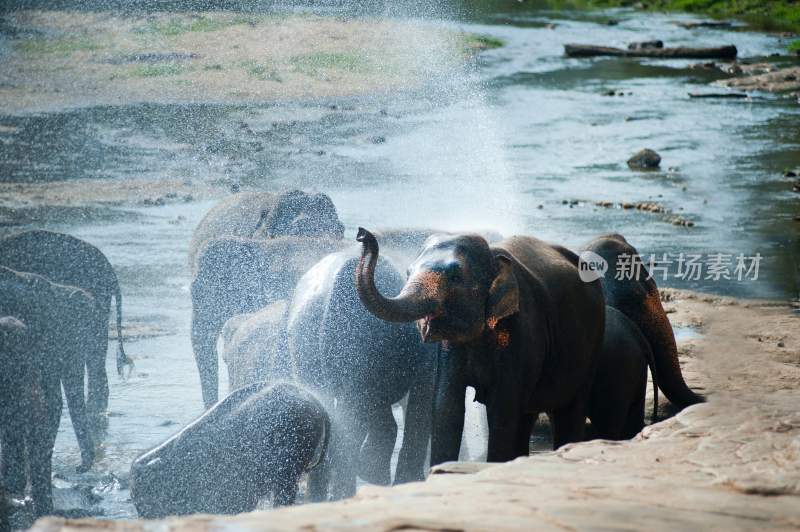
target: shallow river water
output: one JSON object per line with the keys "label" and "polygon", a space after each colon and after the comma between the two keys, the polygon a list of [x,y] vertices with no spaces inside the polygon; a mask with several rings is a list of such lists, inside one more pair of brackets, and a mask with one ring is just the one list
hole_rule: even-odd
{"label": "shallow river water", "polygon": [[[429,226],[447,229],[492,228],[507,234],[522,232],[575,246],[604,231],[622,231],[642,253],[762,255],[758,281],[700,279],[681,283],[671,275],[662,284],[749,297],[798,298],[798,201],[782,171],[800,165],[800,106],[765,95],[745,100],[689,100],[687,92],[709,91],[708,83],[718,75],[688,68],[692,61],[564,58],[562,45],[570,41],[615,45],[658,38],[672,45],[737,44],[741,58],[764,57],[783,49],[777,36],[740,30],[685,30],[672,23],[684,16],[644,14],[632,11],[566,12],[515,8],[490,14],[457,15],[435,23],[498,37],[507,45],[481,54],[476,64],[441,87],[368,97],[257,106],[144,104],[76,109],[52,113],[0,116],[0,123],[18,130],[0,143],[0,182],[44,182],[84,177],[118,179],[135,176],[214,180],[258,189],[315,188],[331,195],[351,238],[357,226]],[[116,268],[122,285],[124,321],[150,333],[126,343],[137,368],[127,381],[116,378],[112,355],[108,357],[111,388],[109,426],[101,457],[89,474],[74,474],[80,456],[68,416],[65,411],[54,457],[58,506],[91,508],[110,518],[136,517],[125,483],[132,458],[170,435],[202,412],[199,383],[189,340],[190,301],[187,250],[192,229],[214,202],[203,200],[148,206],[132,203],[83,211],[52,210],[44,227],[68,232],[99,246]],[[693,227],[674,226],[662,214],[596,206],[597,201],[624,202],[654,201],[694,223]],[[641,148],[652,148],[662,155],[661,171],[632,172],[624,161]],[[606,96],[612,90],[625,96]]]}

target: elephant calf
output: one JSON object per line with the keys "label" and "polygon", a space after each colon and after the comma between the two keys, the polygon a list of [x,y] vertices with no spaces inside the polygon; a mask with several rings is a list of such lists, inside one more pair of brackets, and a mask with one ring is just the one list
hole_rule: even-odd
{"label": "elephant calf", "polygon": [[601,352],[598,357],[588,410],[588,416],[592,422],[593,437],[613,440],[630,439],[640,432],[644,426],[644,413],[648,365],[653,373],[654,400],[653,419],[657,418],[658,398],[657,379],[654,358],[649,343],[636,325],[621,312],[607,305],[604,339]]}
{"label": "elephant calf", "polygon": [[131,467],[131,494],[139,515],[148,518],[197,513],[232,514],[254,510],[261,497],[271,493],[274,505],[289,505],[295,502],[300,476],[317,465],[326,452],[330,424],[327,412],[313,395],[291,384],[282,383],[270,386],[262,381],[235,391],[181,431],[159,446],[136,459]]}
{"label": "elephant calf", "polygon": [[88,469],[94,460],[94,443],[89,427],[84,395],[85,340],[94,331],[85,318],[94,306],[94,300],[88,293],[78,288],[52,283],[40,275],[16,272],[0,265],[0,392],[0,427],[2,435],[2,484],[12,494],[23,494],[29,480],[35,514],[44,515],[52,512],[51,460],[62,409],[62,384],[82,457],[81,471]]}
{"label": "elephant calf", "polygon": [[261,380],[275,381],[290,377],[289,371],[276,367],[277,360],[275,355],[283,349],[285,341],[285,317],[288,304],[287,300],[280,300],[255,313],[237,315],[227,321],[222,332],[223,344],[222,357],[228,367],[229,389],[234,390]]}

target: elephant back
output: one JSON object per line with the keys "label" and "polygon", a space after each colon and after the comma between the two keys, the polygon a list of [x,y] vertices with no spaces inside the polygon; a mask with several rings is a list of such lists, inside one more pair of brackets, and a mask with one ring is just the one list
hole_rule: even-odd
{"label": "elephant back", "polygon": [[[289,309],[287,328],[289,350],[298,379],[330,396],[356,401],[361,397],[375,397],[382,400],[397,401],[408,386],[415,360],[414,354],[419,340],[412,325],[391,323],[378,319],[368,312],[358,297],[353,280],[359,258],[357,249],[351,249],[327,256],[307,272],[299,282]],[[381,258],[376,267],[376,284],[383,293],[398,294],[404,283],[403,277],[389,261]]]}
{"label": "elephant back", "polygon": [[277,195],[267,192],[242,192],[231,196],[215,205],[201,220],[194,232],[190,244],[189,258],[190,266],[194,268],[196,256],[204,244],[210,240],[226,236],[247,237],[252,237],[260,222],[261,213],[271,211],[277,200]]}
{"label": "elephant back", "polygon": [[19,271],[39,274],[56,283],[78,287],[91,293],[98,305],[107,306],[117,285],[117,278],[112,266],[104,254],[97,247],[70,235],[44,230],[31,230],[8,236],[0,240],[0,265]]}

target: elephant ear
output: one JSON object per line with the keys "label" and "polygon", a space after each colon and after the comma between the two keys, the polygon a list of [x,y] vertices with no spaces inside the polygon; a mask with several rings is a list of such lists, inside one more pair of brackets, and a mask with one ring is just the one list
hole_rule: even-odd
{"label": "elephant ear", "polygon": [[519,287],[516,277],[513,272],[513,258],[504,252],[496,252],[495,256],[497,268],[497,273],[490,288],[487,303],[487,325],[493,330],[499,321],[514,314],[519,311]]}

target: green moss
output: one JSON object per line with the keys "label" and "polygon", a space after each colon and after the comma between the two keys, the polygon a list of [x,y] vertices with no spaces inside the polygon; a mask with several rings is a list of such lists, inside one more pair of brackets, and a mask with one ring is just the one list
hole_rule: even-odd
{"label": "green moss", "polygon": [[232,26],[248,24],[255,25],[261,22],[261,18],[254,16],[237,15],[232,17],[220,16],[204,16],[195,17],[171,17],[165,20],[161,19],[148,22],[146,25],[137,27],[132,30],[136,33],[143,34],[156,34],[164,36],[176,36],[191,32],[208,32],[221,30]]}
{"label": "green moss", "polygon": [[371,61],[355,53],[339,52],[316,52],[307,54],[294,56],[290,59],[290,64],[298,71],[311,75],[315,75],[321,70],[341,70],[353,72],[366,72],[372,70],[374,66]]}
{"label": "green moss", "polygon": [[170,63],[166,64],[139,65],[130,70],[131,77],[149,77],[172,76],[184,74],[190,72],[190,68],[184,65]]}
{"label": "green moss", "polygon": [[99,49],[100,45],[95,41],[86,36],[79,36],[77,37],[68,37],[51,39],[37,38],[31,38],[22,40],[16,43],[16,49],[20,52],[32,55],[61,55],[65,56],[76,52],[87,51],[93,51]]}
{"label": "green moss", "polygon": [[282,80],[276,68],[271,64],[259,63],[255,61],[250,61],[243,63],[244,68],[251,77],[263,81],[272,81],[281,82]]}
{"label": "green moss", "polygon": [[488,35],[469,33],[464,33],[462,36],[462,41],[465,52],[470,53],[474,53],[491,49],[499,48],[505,45],[505,42],[501,39]]}
{"label": "green moss", "polygon": [[793,53],[800,54],[800,40],[795,40],[797,41],[794,41],[788,45],[788,50]]}

